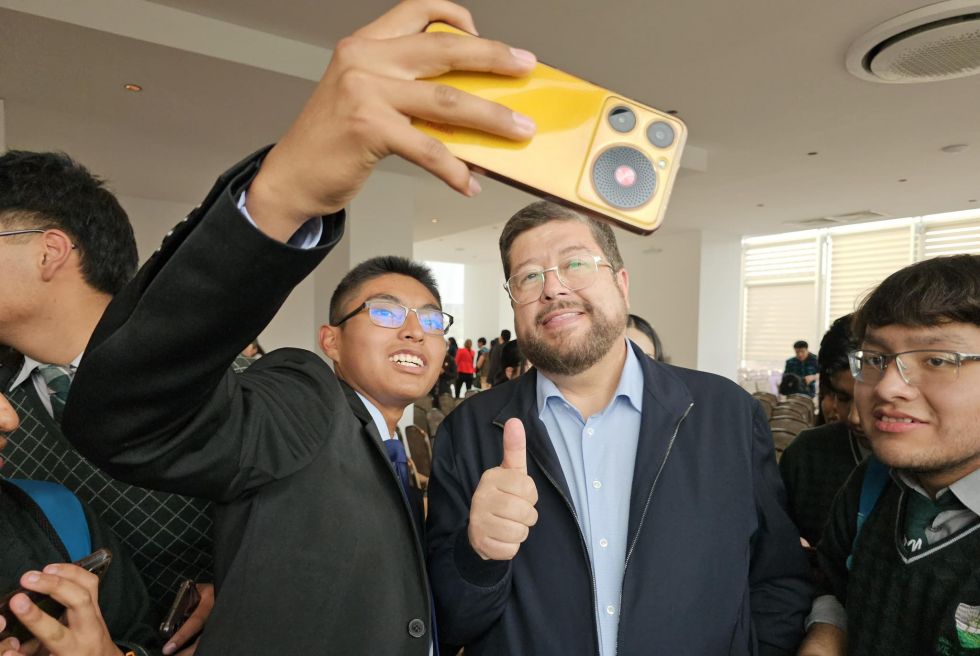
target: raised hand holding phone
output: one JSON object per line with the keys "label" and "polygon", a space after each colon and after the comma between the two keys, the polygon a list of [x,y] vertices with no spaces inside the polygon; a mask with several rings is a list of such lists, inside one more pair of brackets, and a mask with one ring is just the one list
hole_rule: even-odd
{"label": "raised hand holding phone", "polygon": [[534,507],[538,499],[535,483],[527,473],[526,434],[522,423],[519,419],[513,418],[505,422],[503,434],[503,458],[500,466],[484,472],[471,501],[468,535],[471,546],[478,555],[485,560],[511,560],[516,556],[522,543],[527,539],[531,528],[537,523],[538,515]]}

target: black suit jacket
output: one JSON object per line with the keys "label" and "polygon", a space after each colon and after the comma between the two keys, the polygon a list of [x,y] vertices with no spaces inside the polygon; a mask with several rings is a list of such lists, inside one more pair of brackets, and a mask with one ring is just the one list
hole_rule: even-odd
{"label": "black suit jacket", "polygon": [[133,282],[114,299],[97,328],[74,381],[63,423],[65,432],[83,453],[118,477],[134,484],[211,499],[216,503],[215,554],[217,602],[198,651],[199,656],[235,654],[380,654],[425,656],[430,648],[430,604],[419,532],[369,414],[356,396],[343,387],[323,360],[307,350],[282,349],[266,355],[239,376],[227,371],[236,354],[266,326],[294,286],[310,272],[343,235],[344,213],[324,218],[325,233],[319,246],[306,252],[267,238],[241,217],[235,201],[258,169],[258,155],[226,172],[201,206],[169,236]]}

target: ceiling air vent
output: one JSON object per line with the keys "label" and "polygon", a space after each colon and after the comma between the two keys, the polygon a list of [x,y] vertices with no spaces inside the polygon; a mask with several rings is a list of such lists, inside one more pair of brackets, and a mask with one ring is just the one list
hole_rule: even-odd
{"label": "ceiling air vent", "polygon": [[947,0],[900,15],[877,26],[856,40],[847,53],[846,66],[851,73],[862,79],[885,83],[915,83],[954,79],[980,73],[980,2],[973,0]]}

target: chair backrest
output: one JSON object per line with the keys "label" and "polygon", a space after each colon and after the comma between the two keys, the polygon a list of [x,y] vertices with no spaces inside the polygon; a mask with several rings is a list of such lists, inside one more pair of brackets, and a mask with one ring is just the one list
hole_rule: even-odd
{"label": "chair backrest", "polygon": [[764,399],[769,401],[770,403],[774,404],[778,401],[778,397],[774,394],[764,391],[757,391],[752,394],[753,396],[760,399],[760,400]]}
{"label": "chair backrest", "polygon": [[425,431],[419,427],[413,425],[406,427],[405,433],[411,455],[419,473],[427,477],[431,475],[431,447]]}
{"label": "chair backrest", "polygon": [[472,388],[474,389],[470,389],[464,394],[464,399],[469,398],[480,392],[481,390],[477,388]]}
{"label": "chair backrest", "polygon": [[801,419],[793,417],[774,417],[770,422],[770,426],[773,431],[777,429],[791,432],[794,437],[799,433],[809,427],[808,423]]}
{"label": "chair backrest", "polygon": [[796,438],[797,434],[793,431],[774,427],[772,431],[777,462],[781,459],[782,454],[786,447]]}
{"label": "chair backrest", "polygon": [[430,396],[426,395],[415,400],[414,405],[419,408],[421,408],[425,411],[431,410],[433,407],[433,401]]}
{"label": "chair backrest", "polygon": [[444,393],[439,395],[438,400],[438,405],[443,414],[449,414],[455,407],[456,401],[451,395]]}
{"label": "chair backrest", "polygon": [[436,435],[439,426],[445,417],[445,414],[438,409],[434,408],[427,413],[428,434],[434,436]]}
{"label": "chair backrest", "polygon": [[427,414],[427,410],[416,404],[413,409],[413,424],[424,430],[428,430]]}
{"label": "chair backrest", "polygon": [[803,421],[809,423],[810,417],[805,411],[795,406],[784,405],[780,404],[775,406],[772,410],[771,419],[783,417],[790,417],[802,420]]}

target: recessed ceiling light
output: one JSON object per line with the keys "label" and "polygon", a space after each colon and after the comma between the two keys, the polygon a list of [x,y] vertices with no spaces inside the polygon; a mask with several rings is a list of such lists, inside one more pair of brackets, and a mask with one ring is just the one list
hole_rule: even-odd
{"label": "recessed ceiling light", "polygon": [[431,223],[436,224],[440,221],[438,220],[440,219],[434,218],[432,220],[431,218]]}
{"label": "recessed ceiling light", "polygon": [[901,183],[906,183],[908,180],[905,178],[901,178],[903,179],[898,179],[898,182]]}
{"label": "recessed ceiling light", "polygon": [[124,89],[131,92],[138,93],[142,91],[143,89],[141,85],[133,83],[124,84]]}
{"label": "recessed ceiling light", "polygon": [[759,203],[755,206],[761,208],[765,206],[763,203]]}
{"label": "recessed ceiling light", "polygon": [[465,247],[457,247],[456,246],[455,251],[460,252],[465,251]]}
{"label": "recessed ceiling light", "polygon": [[806,154],[809,156],[814,156],[818,155],[818,151],[811,151]]}
{"label": "recessed ceiling light", "polygon": [[939,150],[946,153],[959,153],[964,151],[969,148],[969,144],[952,144],[943,147]]}
{"label": "recessed ceiling light", "polygon": [[968,203],[977,203],[977,199],[970,199],[969,198]]}

